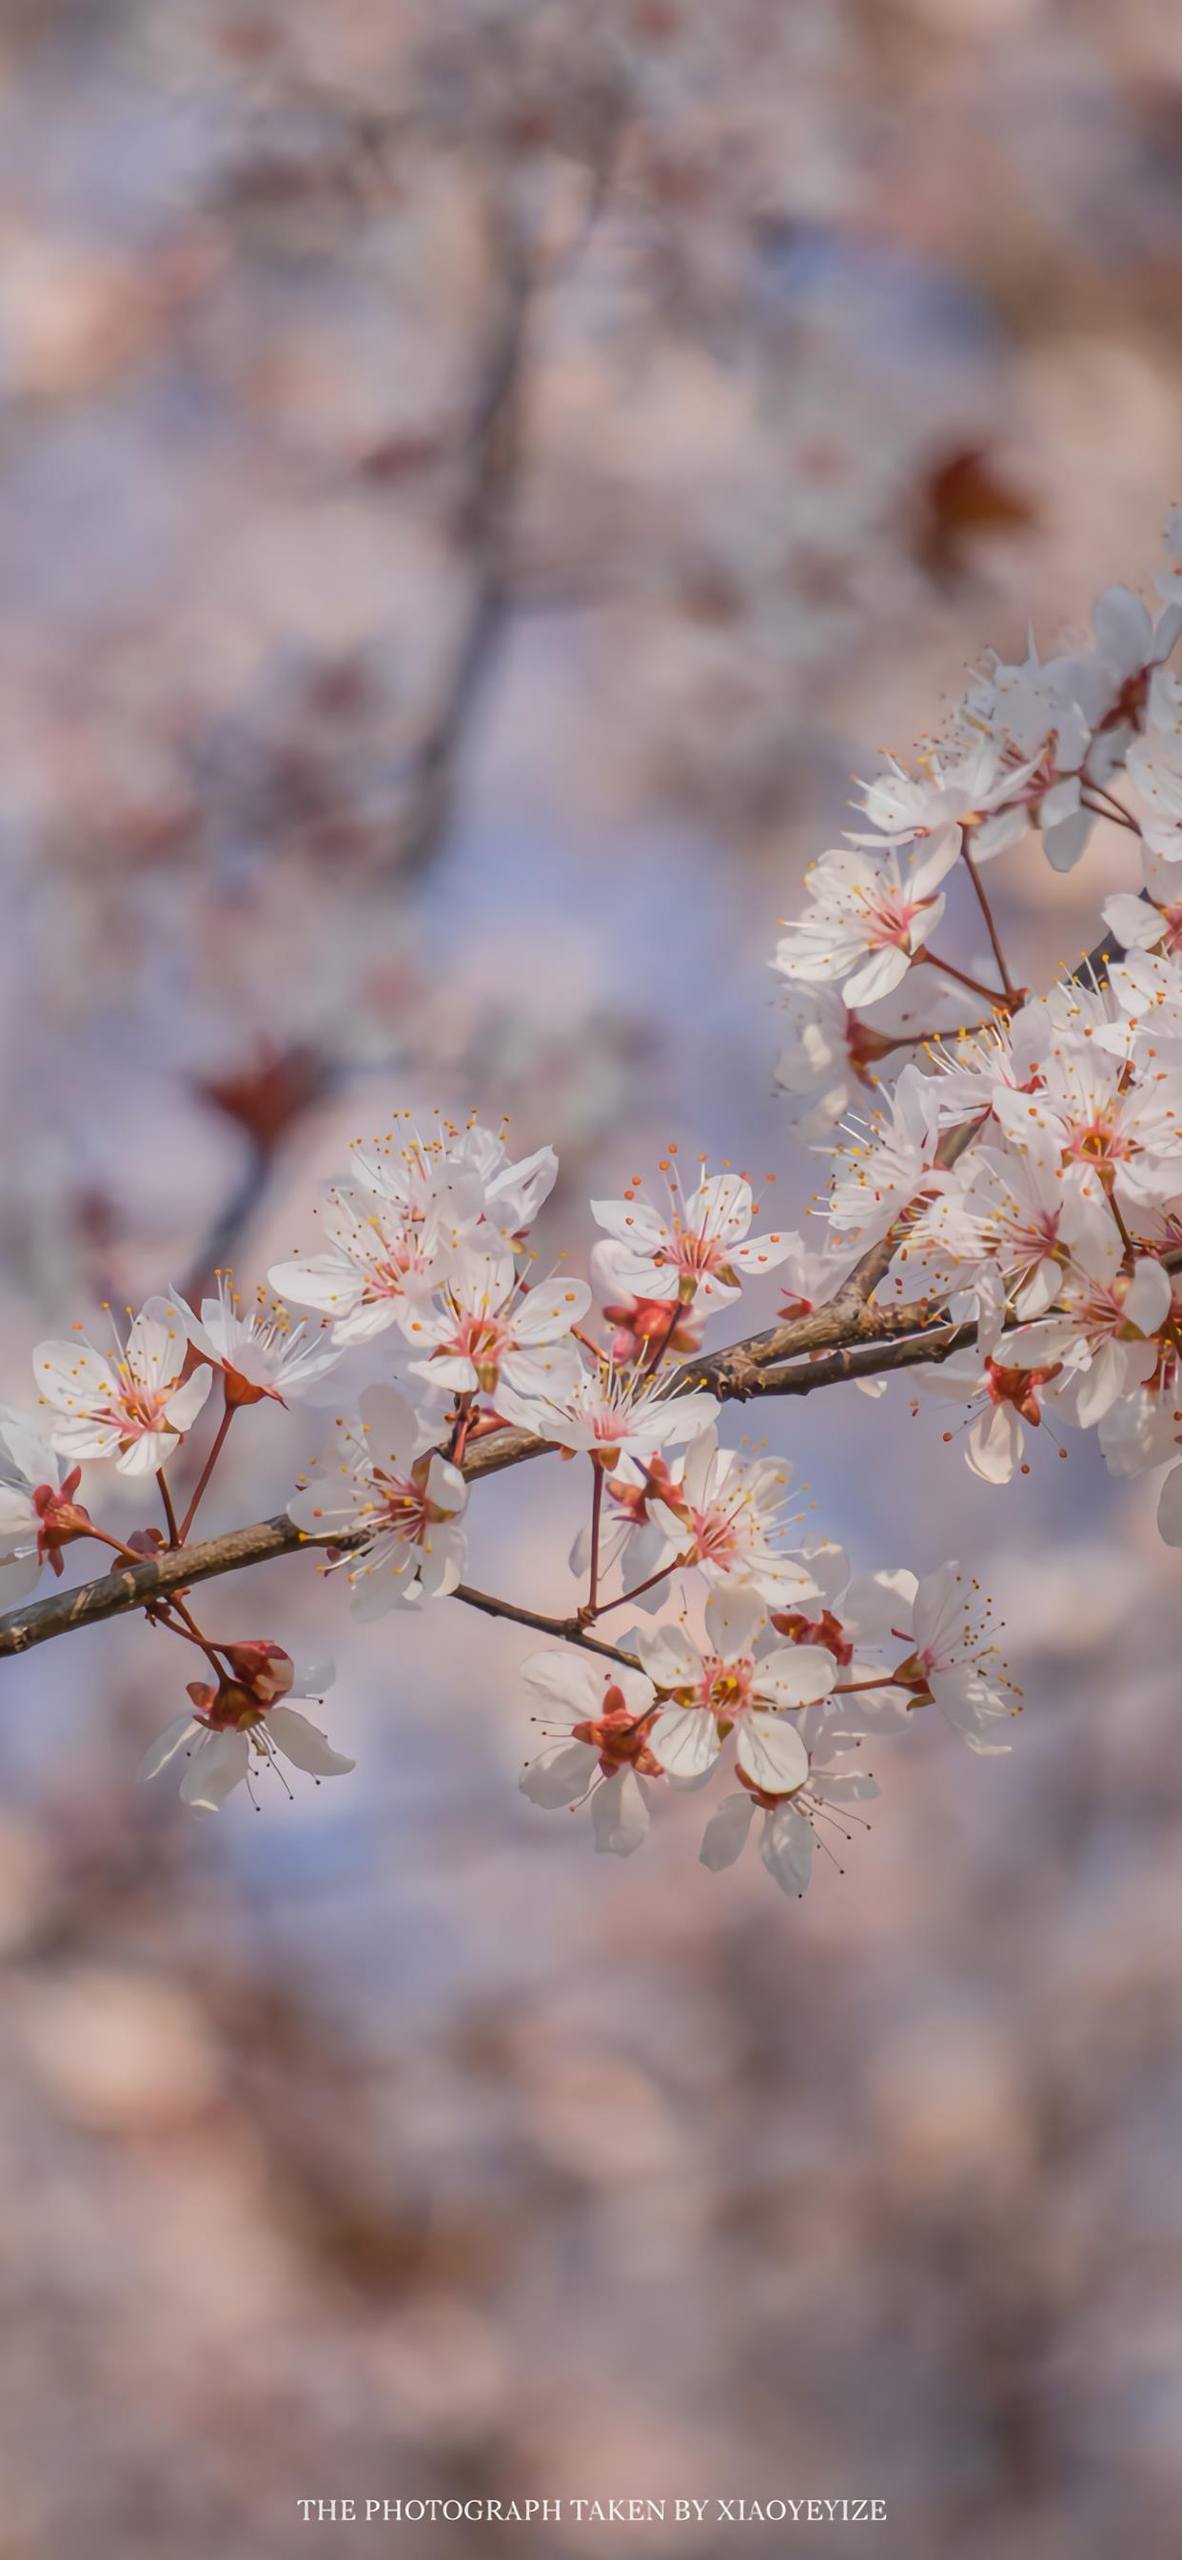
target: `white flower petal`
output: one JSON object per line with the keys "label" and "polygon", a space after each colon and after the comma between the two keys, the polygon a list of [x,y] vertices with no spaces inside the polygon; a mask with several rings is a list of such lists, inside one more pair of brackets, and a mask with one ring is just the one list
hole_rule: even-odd
{"label": "white flower petal", "polygon": [[1182,1547],[1182,1463],[1173,1467],[1164,1479],[1159,1500],[1157,1518],[1159,1531],[1164,1542],[1171,1547]]}
{"label": "white flower petal", "polygon": [[293,1696],[302,1699],[314,1698],[321,1699],[332,1687],[336,1678],[335,1666],[331,1658],[305,1658],[301,1656],[293,1664],[291,1690]]}
{"label": "white flower petal", "polygon": [[767,1612],[762,1599],[756,1594],[744,1591],[730,1591],[712,1594],[705,1613],[707,1635],[710,1645],[722,1660],[729,1661],[750,1654],[759,1635],[767,1623]]}
{"label": "white flower petal", "polygon": [[187,1381],[172,1393],[165,1402],[164,1410],[167,1421],[174,1432],[182,1434],[190,1429],[200,1413],[209,1395],[213,1382],[214,1371],[207,1365],[195,1370]]}
{"label": "white flower petal", "polygon": [[649,1732],[649,1743],[654,1755],[668,1775],[680,1778],[698,1778],[711,1767],[721,1749],[714,1715],[704,1708],[670,1708],[659,1712]]}
{"label": "white flower petal", "polygon": [[417,1452],[418,1430],[414,1410],[406,1397],[389,1385],[380,1384],[364,1388],[359,1399],[359,1413],[362,1432],[371,1460],[387,1466],[397,1475],[407,1475]]}
{"label": "white flower petal", "polygon": [[295,1707],[284,1704],[271,1707],[265,1718],[264,1731],[274,1745],[298,1768],[316,1776],[345,1774],[356,1768],[354,1760],[334,1750],[328,1743],[325,1734]]}
{"label": "white flower petal", "polygon": [[24,1556],[12,1557],[0,1561],[0,1610],[17,1607],[37,1588],[41,1575],[41,1567],[35,1553]]}
{"label": "white flower petal", "polygon": [[1004,1484],[1011,1481],[1020,1462],[1024,1443],[1024,1428],[1022,1419],[1012,1402],[1004,1401],[988,1407],[970,1428],[966,1442],[966,1459],[971,1471],[984,1481],[993,1484]]}
{"label": "white flower petal", "polygon": [[911,964],[911,954],[895,945],[891,945],[872,953],[844,983],[843,994],[849,1008],[872,1005],[891,993],[907,975]]}
{"label": "white flower petal", "polygon": [[137,1774],[139,1781],[149,1781],[162,1770],[190,1738],[204,1736],[206,1729],[189,1713],[185,1711],[172,1721],[149,1748],[140,1764]]}
{"label": "white flower petal", "polygon": [[742,1792],[722,1800],[706,1827],[699,1854],[700,1863],[713,1872],[719,1872],[733,1865],[740,1856],[748,1838],[756,1805],[750,1793]]}
{"label": "white flower petal", "polygon": [[217,1811],[235,1787],[245,1779],[249,1764],[249,1747],[245,1734],[236,1731],[214,1734],[203,1731],[181,1783],[180,1794],[183,1801],[194,1809]]}
{"label": "white flower petal", "polygon": [[534,1804],[545,1809],[564,1809],[581,1800],[589,1788],[598,1764],[598,1756],[592,1747],[578,1740],[549,1746],[525,1769],[519,1782],[521,1792]]}
{"label": "white flower petal", "polygon": [[794,1723],[777,1714],[748,1711],[740,1718],[736,1744],[736,1762],[755,1784],[770,1794],[786,1794],[801,1786],[807,1779],[809,1767],[808,1754]]}
{"label": "white flower petal", "polygon": [[39,1391],[63,1412],[82,1414],[110,1405],[118,1390],[110,1362],[86,1342],[46,1341],[36,1346],[33,1355],[33,1368]]}
{"label": "white flower petal", "polygon": [[790,1709],[806,1707],[829,1694],[837,1678],[838,1668],[834,1655],[825,1647],[803,1643],[780,1646],[758,1660],[754,1687],[759,1698],[768,1698],[778,1707]]}
{"label": "white flower petal", "polygon": [[676,1626],[663,1626],[655,1629],[638,1629],[636,1639],[636,1647],[647,1674],[657,1688],[667,1690],[693,1687],[701,1673],[701,1658],[685,1632]]}
{"label": "white flower petal", "polygon": [[1160,1263],[1148,1256],[1137,1259],[1124,1303],[1125,1318],[1145,1335],[1152,1335],[1166,1322],[1171,1312],[1172,1295],[1170,1277]]}
{"label": "white flower petal", "polygon": [[591,1797],[592,1827],[597,1851],[622,1856],[632,1855],[646,1838],[650,1825],[650,1817],[643,1789],[634,1771],[626,1766],[595,1789]]}
{"label": "white flower petal", "polygon": [[133,1320],[128,1333],[126,1358],[132,1373],[154,1393],[163,1392],[180,1375],[188,1345],[187,1329],[178,1307],[171,1300],[158,1296],[148,1300],[140,1314]]}
{"label": "white flower petal", "polygon": [[790,1804],[778,1808],[766,1817],[760,1841],[760,1854],[765,1867],[776,1883],[788,1894],[803,1895],[811,1878],[816,1838],[808,1820]]}
{"label": "white flower petal", "polygon": [[827,1803],[846,1804],[873,1800],[879,1796],[880,1790],[877,1781],[867,1773],[813,1773],[812,1788]]}

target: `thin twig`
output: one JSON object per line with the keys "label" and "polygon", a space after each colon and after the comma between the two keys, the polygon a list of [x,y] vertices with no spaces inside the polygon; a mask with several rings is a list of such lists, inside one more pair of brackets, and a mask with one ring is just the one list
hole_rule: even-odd
{"label": "thin twig", "polygon": [[165,1516],[170,1545],[174,1548],[178,1547],[182,1542],[170,1491],[163,1468],[156,1470],[156,1480]]}
{"label": "thin twig", "polygon": [[509,552],[520,448],[523,369],[532,283],[529,260],[515,211],[494,205],[489,219],[496,237],[497,270],[492,319],[460,461],[462,482],[456,520],[473,570],[467,614],[439,702],[411,751],[404,786],[404,808],[394,831],[388,867],[400,877],[421,871],[445,837],[452,809],[460,752],[478,696],[482,692],[507,622],[510,604]]}
{"label": "thin twig", "polygon": [[995,961],[1001,977],[1006,997],[1014,1003],[1018,994],[1010,975],[989,898],[966,840],[962,844],[961,853],[987,929]]}
{"label": "thin twig", "polygon": [[593,1653],[615,1660],[628,1667],[636,1667],[636,1657],[588,1634],[577,1618],[562,1618],[543,1614],[461,1583],[451,1596],[480,1611],[544,1633]]}
{"label": "thin twig", "polygon": [[962,987],[993,1005],[999,1011],[1010,1011],[1016,1000],[1007,993],[989,988],[983,981],[929,949],[924,949],[915,955],[915,964],[925,963]]}
{"label": "thin twig", "polygon": [[206,1489],[219,1459],[237,1407],[230,1403],[227,1399],[212,1443],[182,1521],[176,1543],[182,1545],[189,1535]]}
{"label": "thin twig", "polygon": [[597,1611],[600,1555],[600,1541],[604,1484],[604,1468],[596,1463],[593,1469],[593,1478],[587,1615],[593,1617]]}

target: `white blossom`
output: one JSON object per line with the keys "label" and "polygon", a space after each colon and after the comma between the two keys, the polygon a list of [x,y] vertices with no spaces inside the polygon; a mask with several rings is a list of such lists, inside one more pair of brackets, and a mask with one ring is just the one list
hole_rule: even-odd
{"label": "white blossom", "polygon": [[679,1482],[652,1505],[654,1521],[678,1548],[682,1565],[697,1569],[709,1585],[719,1589],[751,1589],[770,1606],[791,1607],[817,1596],[817,1587],[801,1557],[788,1551],[784,1541],[786,1499],[793,1470],[785,1461],[720,1448],[716,1428],[700,1433],[687,1450]]}
{"label": "white blossom", "polygon": [[938,1080],[909,1065],[864,1134],[852,1131],[844,1149],[836,1154],[829,1208],[830,1222],[839,1235],[856,1235],[862,1247],[882,1237],[923,1189],[939,1190],[947,1177],[935,1162],[940,1137]]}
{"label": "white blossom", "polygon": [[61,1457],[37,1422],[6,1408],[0,1408],[0,1607],[14,1607],[35,1588],[46,1560],[60,1576],[62,1569],[61,1547],[87,1517],[75,1503],[81,1469],[64,1470]]}
{"label": "white blossom", "polygon": [[1146,848],[1168,866],[1182,860],[1182,723],[1179,716],[1180,694],[1176,680],[1161,669],[1150,687],[1147,727],[1128,747],[1127,768]]}
{"label": "white blossom", "polygon": [[1006,1345],[1015,1364],[1031,1368],[1059,1363],[1067,1374],[1059,1395],[1066,1416],[1084,1428],[1099,1421],[1121,1397],[1151,1377],[1158,1360],[1157,1330],[1171,1317],[1170,1279],[1156,1259],[1142,1255],[1128,1271],[1120,1238],[1114,1228],[1103,1234],[1079,1239],[1053,1311],[1039,1320],[1016,1328]]}
{"label": "white blossom", "polygon": [[700,1863],[712,1872],[722,1872],[738,1860],[758,1817],[759,1854],[766,1871],[785,1894],[803,1896],[811,1879],[818,1840],[831,1828],[844,1839],[851,1806],[874,1800],[880,1793],[876,1779],[868,1772],[827,1768],[810,1761],[807,1776],[793,1794],[766,1799],[748,1790],[723,1798],[707,1824],[700,1851]]}
{"label": "white blossom", "polygon": [[953,1561],[917,1582],[913,1575],[900,1575],[893,1632],[913,1643],[914,1651],[893,1669],[894,1684],[912,1689],[917,1704],[929,1698],[973,1751],[990,1757],[1008,1751],[1011,1745],[996,1738],[998,1723],[1020,1712],[1020,1701],[1002,1661],[992,1624],[992,1606]]}
{"label": "white blossom", "polygon": [[112,1458],[122,1474],[147,1475],[163,1467],[202,1409],[212,1384],[212,1371],[203,1363],[184,1376],[190,1344],[182,1321],[166,1299],[152,1298],[131,1322],[125,1343],[115,1334],[111,1354],[105,1354],[83,1337],[75,1342],[44,1342],[33,1353],[34,1376],[50,1416],[46,1433],[59,1453],[78,1461]]}
{"label": "white blossom", "polygon": [[833,1656],[825,1647],[778,1645],[761,1651],[759,1642],[768,1635],[767,1613],[756,1595],[714,1595],[706,1609],[706,1647],[701,1650],[685,1629],[665,1627],[639,1633],[637,1642],[643,1666],[664,1699],[649,1734],[652,1752],[668,1774],[678,1778],[700,1777],[711,1768],[732,1732],[736,1767],[757,1785],[773,1793],[784,1793],[803,1783],[808,1773],[808,1754],[791,1713],[828,1696],[837,1675]]}
{"label": "white blossom", "polygon": [[748,1178],[728,1171],[712,1177],[704,1176],[686,1201],[670,1161],[667,1206],[662,1209],[649,1202],[641,1191],[630,1191],[620,1200],[593,1200],[592,1212],[610,1240],[596,1249],[596,1275],[601,1294],[723,1306],[739,1297],[743,1280],[774,1269],[790,1250],[791,1240],[778,1231],[751,1237],[749,1232],[756,1207]]}
{"label": "white blossom", "polygon": [[646,1740],[656,1697],[651,1683],[636,1667],[602,1663],[585,1652],[546,1650],[528,1658],[521,1675],[534,1695],[545,1701],[548,1721],[556,1715],[562,1731],[526,1767],[519,1785],[531,1802],[545,1809],[565,1809],[589,1801],[596,1850],[626,1857],[642,1844],[650,1826],[651,1781],[662,1775]]}
{"label": "white blossom", "polygon": [[283,1403],[298,1400],[339,1365],[340,1351],[323,1324],[312,1332],[302,1320],[293,1324],[288,1308],[259,1289],[253,1304],[244,1308],[233,1288],[229,1273],[218,1273],[216,1294],[202,1298],[199,1315],[178,1295],[168,1302],[170,1316],[180,1322],[200,1355],[223,1374],[227,1403],[235,1407],[269,1399]]}
{"label": "white blossom", "polygon": [[526,1396],[505,1386],[498,1391],[497,1409],[504,1419],[568,1450],[588,1452],[602,1464],[615,1466],[623,1453],[643,1460],[660,1448],[688,1440],[715,1420],[718,1400],[704,1390],[676,1393],[674,1382],[664,1378],[654,1381],[641,1369],[621,1369],[606,1360],[581,1369],[573,1384],[560,1395]]}
{"label": "white blossom", "polygon": [[511,1254],[502,1251],[492,1255],[463,1247],[444,1286],[428,1309],[405,1309],[400,1322],[408,1343],[418,1355],[410,1364],[412,1374],[452,1395],[480,1393],[495,1399],[501,1382],[522,1395],[559,1395],[571,1388],[579,1372],[579,1354],[569,1336],[590,1307],[591,1291],[585,1282],[561,1277],[527,1288]]}
{"label": "white blossom", "polygon": [[331,1664],[299,1669],[278,1646],[246,1643],[217,1649],[227,1656],[228,1670],[215,1682],[188,1684],[194,1712],[178,1716],[158,1738],[141,1763],[138,1777],[146,1782],[182,1756],[186,1764],[180,1787],[181,1800],[196,1810],[218,1811],[232,1792],[243,1782],[253,1797],[252,1778],[265,1770],[277,1771],[279,1758],[317,1779],[350,1773],[356,1763],[330,1746],[324,1734],[291,1700],[321,1699],[334,1677]]}
{"label": "white blossom", "polygon": [[777,947],[775,965],[786,979],[818,983],[840,983],[847,1005],[873,1004],[898,986],[940,922],[946,904],[938,888],[957,856],[957,840],[941,835],[905,868],[891,845],[876,853],[854,844],[825,853],[805,877],[811,905],[801,919],[787,925]]}
{"label": "white blossom", "polygon": [[370,1191],[407,1223],[435,1226],[452,1250],[465,1246],[496,1253],[504,1242],[523,1238],[555,1184],[559,1163],[553,1148],[545,1145],[523,1159],[510,1159],[504,1137],[473,1120],[462,1127],[446,1123],[428,1140],[412,1129],[406,1135],[396,1131],[369,1146],[359,1142],[351,1149],[348,1183]]}
{"label": "white blossom", "polygon": [[276,1263],[268,1274],[270,1285],[281,1297],[312,1308],[330,1322],[332,1344],[338,1349],[371,1341],[397,1322],[406,1304],[424,1304],[447,1270],[445,1242],[436,1214],[417,1216],[363,1189],[332,1185],[324,1191],[321,1214],[328,1245],[325,1251]]}
{"label": "white blossom", "polygon": [[288,1502],[289,1517],[310,1537],[360,1541],[339,1562],[351,1586],[353,1614],[370,1621],[392,1607],[441,1596],[456,1588],[464,1566],[464,1533],[458,1525],[467,1503],[467,1486],[459,1470],[432,1448],[407,1401],[391,1387],[373,1387],[362,1393],[357,1411],[339,1417],[334,1442],[317,1473]]}
{"label": "white blossom", "polygon": [[1024,1456],[1026,1427],[1037,1428],[1042,1420],[1042,1400],[1049,1384],[1062,1375],[1059,1362],[1050,1362],[1041,1368],[976,1354],[921,1373],[917,1383],[936,1395],[954,1398],[966,1406],[965,1458],[970,1470],[984,1482],[997,1485],[1009,1483],[1019,1469],[1028,1473]]}

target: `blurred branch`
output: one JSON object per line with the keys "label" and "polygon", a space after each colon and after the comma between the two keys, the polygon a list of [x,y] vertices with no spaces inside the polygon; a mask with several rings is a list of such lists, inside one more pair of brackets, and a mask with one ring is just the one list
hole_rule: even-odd
{"label": "blurred branch", "polygon": [[[452,529],[469,565],[469,593],[461,628],[432,713],[410,749],[401,779],[401,805],[378,877],[396,880],[421,874],[444,845],[452,816],[466,735],[508,619],[512,600],[510,557],[521,462],[525,359],[531,307],[535,293],[557,284],[583,256],[610,195],[628,104],[625,84],[611,79],[599,97],[587,154],[587,196],[581,220],[561,256],[547,263],[535,253],[511,190],[490,173],[488,195],[490,293],[488,321],[475,360],[472,395],[454,459],[458,482]],[[240,1183],[195,1253],[185,1280],[185,1294],[197,1299],[216,1269],[232,1265],[241,1236],[261,1203],[274,1163],[275,1133],[257,1129],[229,1098],[223,1104],[247,1131],[251,1150]],[[305,1088],[287,1116],[322,1099],[348,1075],[345,1061],[302,1054],[269,1064],[265,1076],[292,1069]],[[361,120],[358,128],[367,151],[380,157],[396,136],[390,119]]]}
{"label": "blurred branch", "polygon": [[406,777],[406,807],[396,829],[387,867],[400,874],[421,869],[438,850],[451,816],[462,739],[506,620],[509,600],[508,551],[519,459],[523,359],[532,282],[530,264],[519,222],[511,209],[501,206],[492,212],[496,281],[492,318],[461,457],[462,484],[456,527],[472,561],[472,588],[468,614],[436,712],[413,749]]}
{"label": "blurred branch", "polygon": [[[506,620],[509,599],[508,550],[517,476],[522,365],[532,278],[520,226],[511,210],[494,205],[491,220],[495,277],[492,314],[458,458],[461,486],[454,528],[471,561],[471,589],[466,618],[434,712],[411,750],[402,783],[402,806],[381,872],[396,878],[422,872],[442,847],[450,821],[464,736]],[[238,1186],[196,1251],[184,1282],[186,1294],[197,1299],[215,1271],[232,1264],[242,1235],[263,1199],[274,1161],[276,1137],[298,1110],[322,1099],[342,1078],[338,1061],[301,1054],[260,1069],[262,1080],[291,1065],[302,1087],[279,1131],[257,1129],[239,1106],[233,1090],[209,1093],[246,1130],[250,1151]]]}

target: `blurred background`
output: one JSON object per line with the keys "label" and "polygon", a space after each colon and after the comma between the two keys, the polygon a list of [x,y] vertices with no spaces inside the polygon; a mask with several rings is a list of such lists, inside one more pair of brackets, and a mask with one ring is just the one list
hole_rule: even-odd
{"label": "blurred background", "polygon": [[[542,1248],[586,1249],[588,1192],[615,1192],[672,1138],[777,1174],[779,1222],[803,1215],[819,1176],[774,1095],[773,941],[808,860],[841,826],[848,777],[940,721],[981,653],[1081,631],[1098,585],[1149,576],[1167,503],[1182,497],[1182,21],[1162,0],[166,0],[8,0],[0,30],[0,874],[0,1395],[28,1402],[30,1344],[95,1309],[232,1264],[246,1286],[311,1233],[313,1186],[397,1106],[479,1110],[563,1159]],[[977,1763],[931,1718],[881,1758],[872,1831],[793,1904],[751,1863],[712,1878],[695,1863],[702,1806],[676,1802],[634,1862],[594,1859],[584,1823],[537,1814],[515,1790],[531,1734],[516,1674],[529,1640],[453,1609],[354,1630],[339,1593],[292,1560],[218,1590],[219,1624],[336,1652],[332,1737],[359,1758],[354,1780],[203,1821],[133,1779],[142,1747],[183,1701],[160,1640],[118,1623],[5,1667],[0,1828],[0,2551],[6,2560],[254,2560],[339,2542],[295,2513],[297,2495],[879,2495],[882,2560],[1081,2560],[1176,2553],[1182,2477],[1178,1599],[1146,1486],[1109,1483],[1093,1446],[1043,1444],[1009,1496],[978,1485],[901,1379],[879,1405],[848,1389],[756,1415],[858,1567],[966,1556],[998,1595],[1028,1710],[1010,1759]],[[473,1579],[564,1608],[573,1468],[487,1485],[471,1505]],[[1066,883],[1030,847],[1005,862],[1001,912],[1027,977],[1092,943],[1114,853],[1102,837]],[[276,1508],[319,1437],[307,1410],[245,1429],[208,1502],[210,1531]],[[659,2527],[534,2526],[538,2560],[675,2547]],[[743,2547],[842,2552],[859,2529],[751,2528]],[[400,2547],[452,2560],[458,2530],[403,2527]],[[709,2525],[675,2549],[718,2560],[736,2535]]]}

